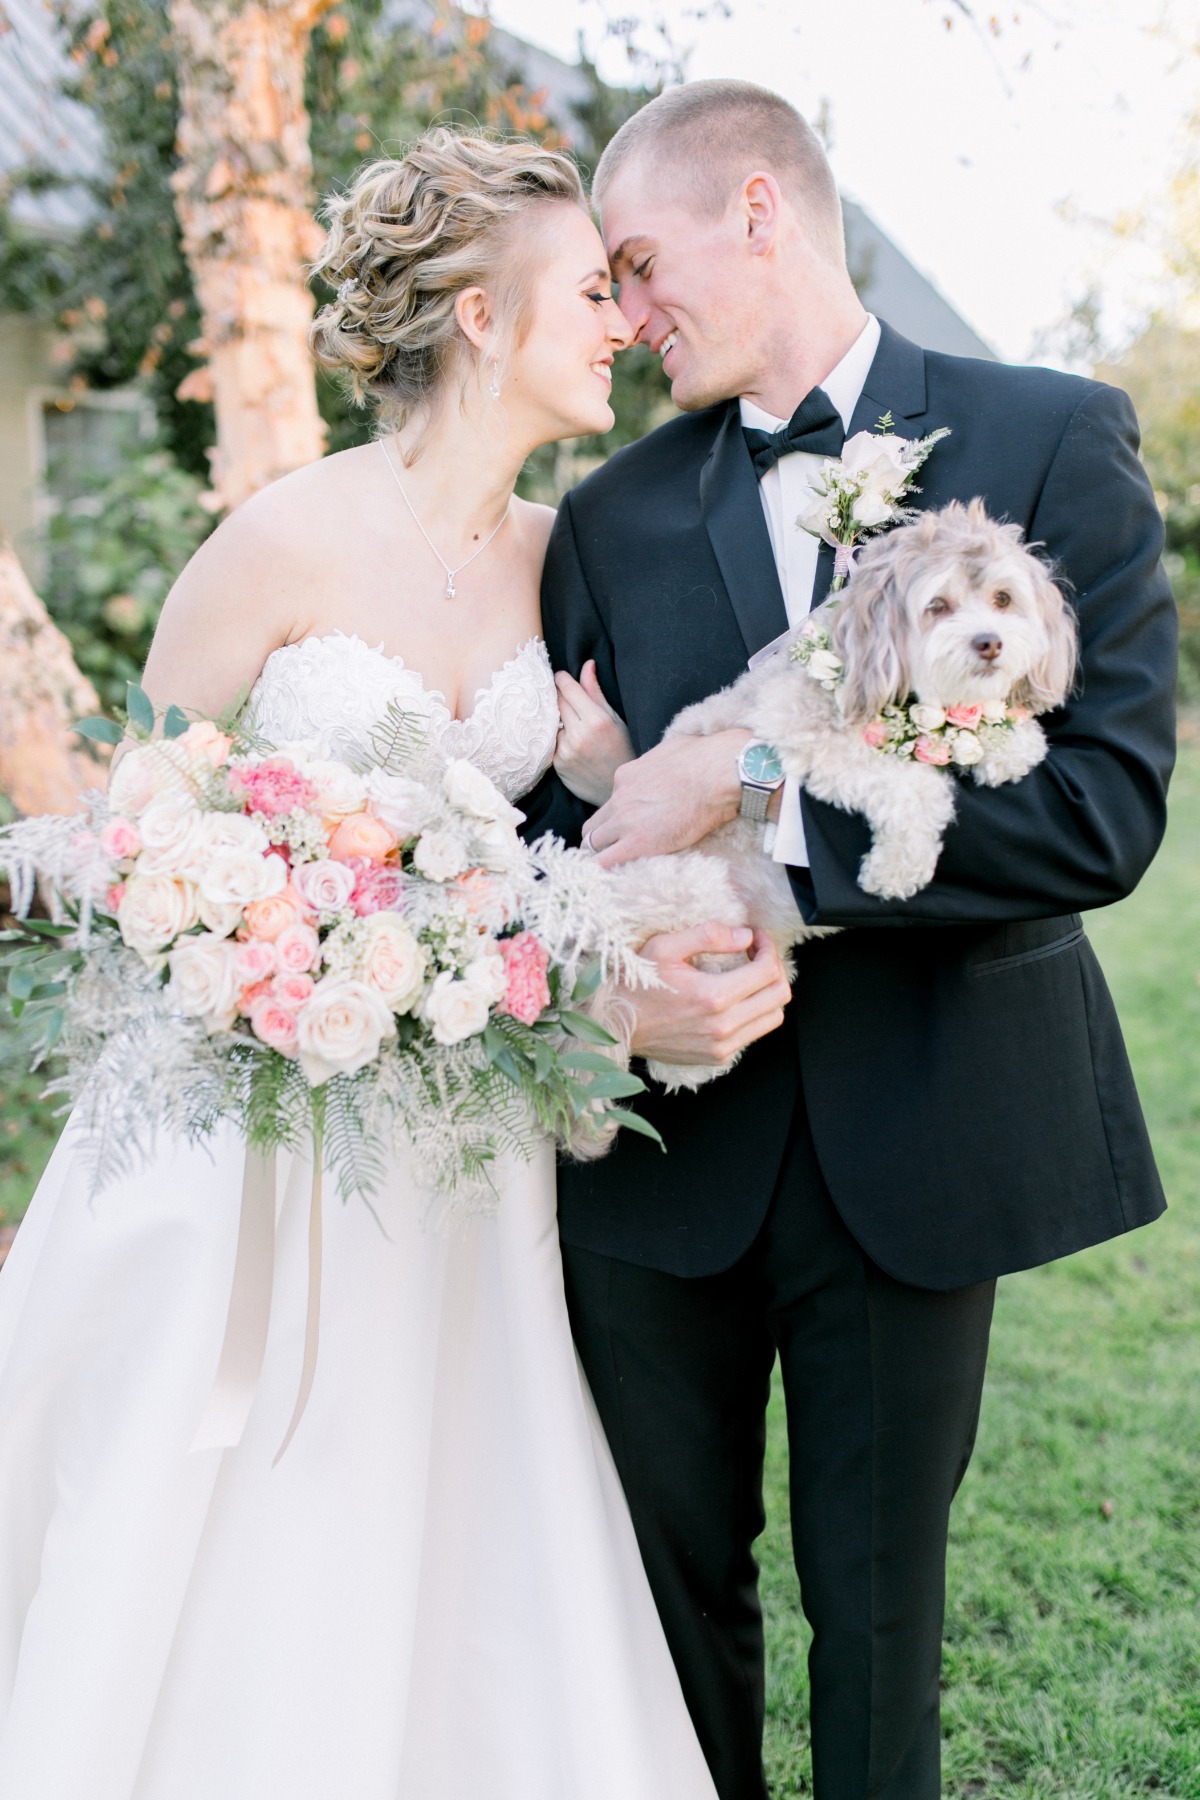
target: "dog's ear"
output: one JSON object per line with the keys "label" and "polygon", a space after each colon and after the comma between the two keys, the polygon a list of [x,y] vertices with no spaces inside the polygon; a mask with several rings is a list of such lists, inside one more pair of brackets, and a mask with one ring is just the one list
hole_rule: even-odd
{"label": "dog's ear", "polygon": [[830,628],[831,646],[845,666],[838,700],[844,716],[852,722],[869,722],[888,703],[905,700],[910,690],[909,623],[904,597],[906,586],[903,569],[920,554],[920,547],[910,541],[919,527],[905,527],[876,540],[863,553],[847,587],[834,610]]}
{"label": "dog's ear", "polygon": [[1073,686],[1078,656],[1078,634],[1076,617],[1046,565],[1036,556],[1026,552],[1035,597],[1046,634],[1046,650],[1013,692],[1013,700],[1037,713],[1053,710],[1065,701]]}

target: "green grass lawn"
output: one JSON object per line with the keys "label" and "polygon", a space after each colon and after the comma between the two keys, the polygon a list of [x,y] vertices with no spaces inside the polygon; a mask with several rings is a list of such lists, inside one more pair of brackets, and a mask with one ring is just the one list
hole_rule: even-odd
{"label": "green grass lawn", "polygon": [[[953,1519],[944,1679],[945,1793],[1001,1800],[1105,1800],[1152,1793],[1175,1800],[1200,1800],[1200,743],[1184,749],[1172,794],[1172,822],[1164,849],[1136,895],[1086,924],[1115,993],[1172,1207],[1163,1221],[1108,1246],[1001,1283],[980,1437]],[[769,1457],[769,1528],[760,1544],[769,1627],[768,1766],[776,1800],[812,1792],[805,1723],[807,1638],[790,1561],[782,1406],[776,1394]]]}
{"label": "green grass lawn", "polygon": [[[1167,845],[1137,895],[1087,924],[1116,993],[1172,1206],[1166,1218],[1144,1232],[1001,1285],[980,1443],[955,1511],[945,1673],[946,1792],[1000,1800],[1097,1800],[1156,1793],[1166,1800],[1200,1800],[1200,1106],[1200,743],[1192,742],[1180,760]],[[777,1800],[811,1792],[805,1725],[807,1638],[791,1566],[786,1503],[786,1446],[778,1402],[773,1413],[768,1477],[771,1524],[760,1546],[769,1626],[768,1762]],[[0,1070],[6,1097],[0,1121],[0,1214],[19,1218],[53,1139],[54,1127],[36,1103],[38,1083]]]}

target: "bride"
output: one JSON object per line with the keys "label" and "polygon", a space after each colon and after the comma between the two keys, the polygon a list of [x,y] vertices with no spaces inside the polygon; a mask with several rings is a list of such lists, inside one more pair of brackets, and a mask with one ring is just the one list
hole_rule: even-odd
{"label": "bride", "polygon": [[[216,1366],[232,1275],[244,1150],[232,1131],[203,1148],[168,1143],[144,1172],[95,1195],[68,1124],[0,1279],[0,1794],[26,1800],[715,1800],[643,1573],[624,1500],[573,1351],[561,1284],[552,1147],[501,1168],[499,1211],[452,1229],[423,1228],[419,1172],[399,1160],[373,1210],[357,1200],[327,1216],[320,1359],[310,1403],[291,1446],[271,1468],[296,1390],[304,1332],[307,1174],[299,1159],[280,1159],[275,1286],[266,1359],[247,1427],[237,1449],[188,1451]],[[447,754],[472,759],[517,800],[550,765],[558,726],[555,686],[539,631],[538,581],[552,513],[513,496],[521,463],[538,444],[610,428],[610,364],[628,338],[574,166],[553,152],[437,129],[402,160],[374,163],[337,202],[321,269],[342,286],[312,327],[315,356],[381,403],[392,434],[295,472],[236,511],[193,558],[167,601],[144,678],[152,699],[215,716],[248,689],[251,720],[270,740],[316,738],[331,755],[349,755],[393,698],[421,712]],[[630,754],[613,724],[610,761]]]}

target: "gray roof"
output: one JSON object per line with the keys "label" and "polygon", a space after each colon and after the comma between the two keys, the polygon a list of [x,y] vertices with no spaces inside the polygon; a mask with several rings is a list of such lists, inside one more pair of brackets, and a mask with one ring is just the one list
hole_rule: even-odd
{"label": "gray roof", "polygon": [[843,200],[849,270],[865,306],[924,348],[967,357],[996,360],[996,352],[963,320],[930,279],[919,271],[885,234],[864,209],[856,203]]}

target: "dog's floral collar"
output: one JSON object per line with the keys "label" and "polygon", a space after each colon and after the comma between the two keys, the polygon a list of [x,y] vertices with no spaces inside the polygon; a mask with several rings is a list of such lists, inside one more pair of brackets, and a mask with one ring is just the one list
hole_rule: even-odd
{"label": "dog's floral collar", "polygon": [[[903,705],[889,704],[863,728],[864,742],[881,753],[936,766],[970,767],[982,760],[993,734],[1005,733],[1032,717],[1030,709],[1000,700],[944,708],[922,703],[911,697]],[[790,659],[829,692],[837,691],[844,672],[844,661],[833,652],[828,629],[810,619],[790,648]]]}

